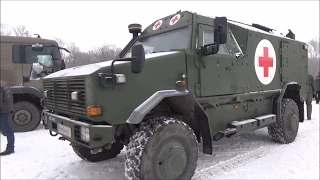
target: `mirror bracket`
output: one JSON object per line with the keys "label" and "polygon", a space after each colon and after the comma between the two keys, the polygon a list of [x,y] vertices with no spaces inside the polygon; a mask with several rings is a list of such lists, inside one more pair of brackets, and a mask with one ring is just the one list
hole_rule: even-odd
{"label": "mirror bracket", "polygon": [[123,58],[112,60],[111,67],[111,72],[114,76],[115,73],[114,72],[114,63],[118,61],[131,61],[135,59],[135,57],[131,57],[129,58]]}

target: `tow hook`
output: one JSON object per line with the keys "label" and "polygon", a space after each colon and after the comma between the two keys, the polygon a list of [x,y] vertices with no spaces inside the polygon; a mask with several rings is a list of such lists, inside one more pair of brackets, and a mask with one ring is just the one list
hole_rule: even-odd
{"label": "tow hook", "polygon": [[53,133],[50,129],[49,132],[52,137],[53,136],[57,136],[58,134],[59,133],[53,134]]}
{"label": "tow hook", "polygon": [[65,141],[65,138],[61,136],[62,137],[57,138],[60,140]]}

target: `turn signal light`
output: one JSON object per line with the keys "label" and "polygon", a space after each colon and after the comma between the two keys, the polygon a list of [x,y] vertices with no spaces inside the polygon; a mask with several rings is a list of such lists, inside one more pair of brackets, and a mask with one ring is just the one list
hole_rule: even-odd
{"label": "turn signal light", "polygon": [[179,86],[186,86],[187,85],[186,81],[176,81],[176,85]]}
{"label": "turn signal light", "polygon": [[102,108],[99,106],[91,106],[87,107],[87,115],[90,116],[95,116],[102,115]]}

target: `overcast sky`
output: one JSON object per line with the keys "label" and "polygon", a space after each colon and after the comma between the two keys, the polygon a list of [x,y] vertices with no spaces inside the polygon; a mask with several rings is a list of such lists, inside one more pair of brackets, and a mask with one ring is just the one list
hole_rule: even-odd
{"label": "overcast sky", "polygon": [[319,37],[319,0],[307,1],[234,1],[204,1],[200,2],[192,1],[117,1],[48,1],[5,1],[1,0],[1,22],[12,26],[17,25],[25,25],[33,33],[38,33],[44,38],[49,38],[58,37],[68,42],[75,42],[81,49],[85,51],[104,43],[109,44],[114,44],[120,47],[124,47],[132,36],[128,31],[127,26],[131,23],[140,23],[144,28],[151,23],[163,17],[181,10],[186,10],[209,16],[225,16],[230,19],[250,24],[257,23],[281,31],[285,34],[289,28],[296,34],[296,39],[301,40],[305,42],[314,37]]}

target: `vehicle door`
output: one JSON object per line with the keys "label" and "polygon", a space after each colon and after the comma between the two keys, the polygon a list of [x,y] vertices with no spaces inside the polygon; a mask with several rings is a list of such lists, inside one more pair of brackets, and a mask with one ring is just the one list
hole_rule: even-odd
{"label": "vehicle door", "polygon": [[23,85],[22,72],[22,62],[23,64],[20,54],[21,54],[20,49],[20,43],[1,43],[1,78],[6,81],[6,82],[12,86],[21,86]]}
{"label": "vehicle door", "polygon": [[[210,96],[231,94],[235,93],[236,89],[235,85],[236,83],[236,75],[233,66],[233,64],[236,59],[234,55],[230,54],[225,44],[220,45],[218,53],[210,55],[204,56],[199,56],[201,70],[200,71],[201,93],[202,97],[206,96]],[[213,26],[200,24],[199,26],[198,39],[199,37],[198,44],[198,48],[205,45],[214,43],[214,35]]]}

